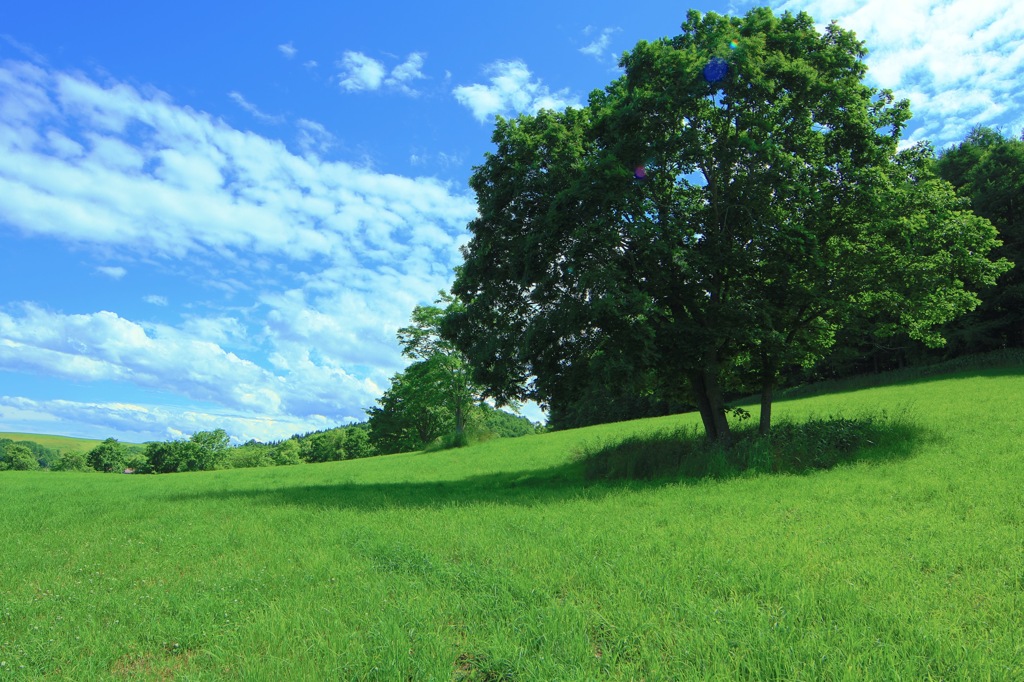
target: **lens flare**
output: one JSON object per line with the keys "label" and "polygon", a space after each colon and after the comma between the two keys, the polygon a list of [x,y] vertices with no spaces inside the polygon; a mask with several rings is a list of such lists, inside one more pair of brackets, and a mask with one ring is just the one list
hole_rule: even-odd
{"label": "lens flare", "polygon": [[728,63],[723,59],[719,57],[715,57],[703,68],[703,76],[708,83],[714,83],[720,81],[727,75],[729,68]]}

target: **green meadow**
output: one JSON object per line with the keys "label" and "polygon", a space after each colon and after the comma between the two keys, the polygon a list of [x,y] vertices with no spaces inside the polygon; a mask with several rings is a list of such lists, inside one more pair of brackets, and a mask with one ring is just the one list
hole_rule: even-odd
{"label": "green meadow", "polygon": [[102,442],[102,440],[85,439],[53,435],[12,432],[0,432],[0,440],[5,438],[16,442],[21,441],[31,441],[60,452],[79,452],[85,454]]}
{"label": "green meadow", "polygon": [[301,466],[144,476],[41,472],[0,472],[0,679],[149,680],[1024,680],[1024,369],[990,369],[782,401],[775,406],[778,419],[796,421],[833,415],[900,414],[911,436],[871,444],[832,469],[800,474],[750,473],[693,479],[593,480],[585,476],[587,451],[697,423],[691,414],[481,443],[464,449]]}

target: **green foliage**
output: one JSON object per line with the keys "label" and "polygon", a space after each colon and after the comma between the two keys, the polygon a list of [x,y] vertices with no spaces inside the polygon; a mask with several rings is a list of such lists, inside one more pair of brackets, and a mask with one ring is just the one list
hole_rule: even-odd
{"label": "green foliage", "polygon": [[273,449],[271,456],[274,464],[278,466],[282,466],[295,465],[303,463],[299,442],[294,437],[281,443]]}
{"label": "green foliage", "polygon": [[55,449],[46,446],[38,442],[29,440],[20,440],[16,441],[10,438],[0,438],[0,468],[2,468],[5,457],[4,453],[6,449],[14,445],[19,445],[19,452],[18,460],[23,463],[23,454],[20,449],[21,448],[27,449],[36,463],[36,467],[50,468],[56,462],[59,457],[59,452]]}
{"label": "green foliage", "polygon": [[49,467],[54,471],[90,471],[94,469],[88,464],[86,453],[74,451],[62,452],[55,462]]}
{"label": "green foliage", "polygon": [[990,128],[979,127],[974,129],[963,142],[942,152],[936,164],[939,175],[953,184],[959,194],[969,200],[973,212],[990,220],[997,230],[1002,245],[993,252],[1015,264],[997,283],[981,292],[982,305],[948,330],[955,353],[975,353],[1002,347],[1024,347],[1024,198],[1024,141],[1008,137]]}
{"label": "green foliage", "polygon": [[249,468],[270,466],[274,464],[272,456],[273,446],[253,441],[244,444],[231,449],[224,461],[225,468]]}
{"label": "green foliage", "polygon": [[473,420],[480,431],[501,438],[519,437],[536,433],[536,426],[527,418],[521,415],[515,415],[503,410],[494,408],[484,402],[479,406],[478,410],[474,415]]}
{"label": "green foliage", "polygon": [[377,453],[370,439],[369,433],[366,428],[354,427],[350,427],[343,430],[345,435],[342,445],[344,453],[344,459],[358,459],[373,456]]}
{"label": "green foliage", "polygon": [[35,470],[40,468],[39,462],[31,449],[24,445],[19,443],[7,443],[0,451],[0,470],[9,470],[26,471]]}
{"label": "green foliage", "polygon": [[229,438],[223,428],[212,431],[199,431],[186,440],[147,443],[143,456],[154,473],[165,473],[212,470],[223,465],[229,454]]}
{"label": "green foliage", "polygon": [[[765,403],[761,430],[767,430],[773,388],[785,366],[812,363],[833,345],[837,331],[867,310],[925,343],[940,343],[937,327],[977,305],[976,289],[991,284],[1007,264],[986,259],[996,242],[991,225],[969,213],[948,186],[928,172],[930,149],[921,146],[897,154],[900,134],[909,116],[909,103],[864,85],[866,48],[849,32],[832,23],[821,34],[807,14],[775,16],[768,8],[756,8],[740,18],[690,12],[679,36],[638,45],[621,59],[625,75],[591,97],[588,107],[497,121],[492,139],[496,148],[470,178],[480,211],[452,290],[464,307],[445,317],[445,333],[465,353],[482,387],[499,402],[533,397],[557,414],[571,413],[578,387],[595,385],[594,362],[611,369],[633,395],[677,396],[685,387],[711,439],[731,439],[723,395],[727,386],[761,388]],[[710,84],[701,73],[712,58],[729,61],[725,79]],[[646,181],[633,179],[638,164],[646,168]]]}
{"label": "green foliage", "polygon": [[111,437],[106,439],[99,445],[88,452],[87,457],[88,464],[94,469],[101,472],[120,472],[124,469],[126,452],[124,446],[116,439]]}
{"label": "green foliage", "polygon": [[446,380],[447,375],[444,367],[438,361],[429,359],[413,363],[392,377],[391,385],[378,401],[378,406],[368,408],[370,435],[370,440],[375,448],[383,454],[419,450],[444,434],[455,431],[454,414],[444,403],[438,389]]}
{"label": "green foliage", "polygon": [[146,474],[154,472],[146,455],[144,450],[142,451],[129,451],[126,455],[124,460],[125,472],[140,474]]}
{"label": "green foliage", "polygon": [[367,409],[372,444],[383,453],[397,452],[421,449],[451,431],[455,436],[443,441],[460,447],[469,441],[463,432],[479,391],[471,379],[471,369],[463,353],[441,333],[444,319],[461,313],[463,306],[443,290],[437,303],[445,303],[445,308],[434,306],[418,306],[414,308],[409,326],[399,329],[397,336],[404,356],[414,360],[413,364],[392,378],[392,385],[378,401],[378,405]]}

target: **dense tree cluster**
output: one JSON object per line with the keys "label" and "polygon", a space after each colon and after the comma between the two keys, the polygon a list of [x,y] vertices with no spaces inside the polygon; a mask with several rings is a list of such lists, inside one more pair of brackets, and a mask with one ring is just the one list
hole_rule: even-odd
{"label": "dense tree cluster", "polygon": [[0,438],[0,470],[32,470],[49,467],[59,459],[60,455],[58,451],[28,440],[15,441],[9,438]]}

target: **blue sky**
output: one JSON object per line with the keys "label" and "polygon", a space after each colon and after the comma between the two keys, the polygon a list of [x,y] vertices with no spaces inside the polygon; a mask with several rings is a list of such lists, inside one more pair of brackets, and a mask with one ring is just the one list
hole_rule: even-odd
{"label": "blue sky", "polygon": [[[724,13],[746,11],[750,2],[540,3],[255,3],[182,1],[175,3],[15,3],[0,16],[0,429],[141,441],[223,427],[237,440],[269,440],[358,420],[405,364],[394,337],[416,304],[430,303],[449,283],[475,209],[467,178],[489,148],[493,117],[580,104],[619,75],[616,57],[640,40],[676,35],[687,8]],[[911,99],[915,116],[905,138],[930,140],[940,148],[959,140],[976,124],[996,125],[1017,135],[1024,124],[1024,5],[1009,0],[957,2],[797,0],[773,4],[774,9],[806,10],[822,24],[834,18],[868,42],[871,83]]]}

